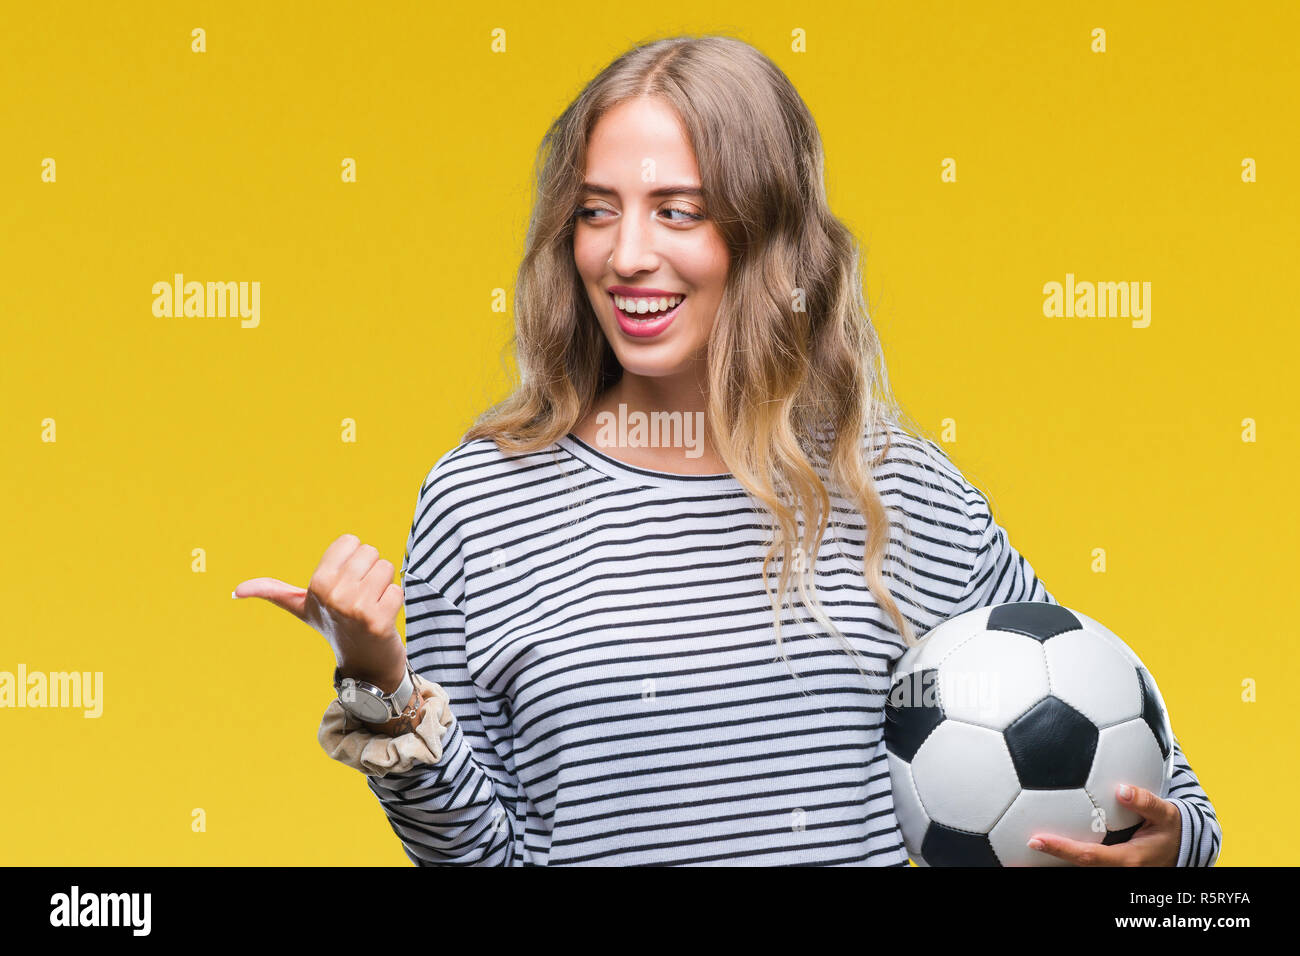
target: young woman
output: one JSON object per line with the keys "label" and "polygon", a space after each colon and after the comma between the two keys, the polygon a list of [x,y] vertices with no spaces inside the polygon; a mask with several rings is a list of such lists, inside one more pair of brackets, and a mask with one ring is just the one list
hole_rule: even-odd
{"label": "young woman", "polygon": [[[773,62],[735,38],[668,38],[631,50],[604,69],[557,120],[543,142],[536,203],[515,295],[520,386],[435,464],[420,487],[398,588],[391,564],[350,534],[330,545],[306,590],[265,577],[242,583],[236,595],[265,597],[321,630],[335,650],[340,700],[330,704],[319,734],[327,753],[362,772],[416,864],[906,864],[882,737],[889,668],[919,636],[947,618],[978,607],[1014,601],[1055,601],[993,519],[986,499],[892,402],[877,338],[866,314],[855,242],[826,206],[820,135],[803,101]],[[1221,833],[1212,807],[1178,748],[1168,800],[1139,789],[1125,803],[1147,821],[1129,842],[1109,847],[1042,834],[1044,862],[1208,866],[1217,856]],[[623,434],[639,412],[683,427],[657,446]],[[404,600],[408,634],[405,649],[394,623]]]}

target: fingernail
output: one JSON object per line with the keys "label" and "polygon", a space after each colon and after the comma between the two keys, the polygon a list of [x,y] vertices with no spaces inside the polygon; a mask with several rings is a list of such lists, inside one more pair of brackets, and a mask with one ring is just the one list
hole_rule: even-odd
{"label": "fingernail", "polygon": [[236,598],[237,597],[235,592],[233,590],[232,592],[232,599]]}
{"label": "fingernail", "polygon": [[1121,799],[1128,800],[1132,798],[1132,788],[1128,785],[1121,785],[1119,788],[1119,795]]}
{"label": "fingernail", "polygon": [[1031,838],[1028,842],[1028,847],[1035,850],[1041,850],[1044,846],[1043,842],[1037,838]]}

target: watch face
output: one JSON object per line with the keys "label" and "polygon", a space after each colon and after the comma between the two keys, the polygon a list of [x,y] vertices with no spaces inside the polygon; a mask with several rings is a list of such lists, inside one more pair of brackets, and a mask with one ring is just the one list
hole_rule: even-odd
{"label": "watch face", "polygon": [[356,681],[347,677],[342,683],[338,696],[341,706],[357,719],[371,723],[384,723],[391,716],[386,705],[370,691],[358,685]]}

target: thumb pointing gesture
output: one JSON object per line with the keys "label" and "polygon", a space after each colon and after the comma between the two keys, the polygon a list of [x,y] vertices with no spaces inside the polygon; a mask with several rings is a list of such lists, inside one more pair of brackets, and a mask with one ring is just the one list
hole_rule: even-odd
{"label": "thumb pointing gesture", "polygon": [[406,652],[395,622],[404,600],[403,589],[394,582],[394,564],[381,558],[374,546],[363,544],[355,534],[343,534],[327,548],[306,589],[266,576],[242,581],[231,595],[236,598],[260,597],[294,615],[324,636],[333,650],[342,676],[363,679],[390,693],[398,688],[406,670]]}
{"label": "thumb pointing gesture", "polygon": [[233,598],[260,597],[293,614],[307,624],[307,603],[308,591],[271,577],[260,577],[245,581],[238,585],[232,594]]}

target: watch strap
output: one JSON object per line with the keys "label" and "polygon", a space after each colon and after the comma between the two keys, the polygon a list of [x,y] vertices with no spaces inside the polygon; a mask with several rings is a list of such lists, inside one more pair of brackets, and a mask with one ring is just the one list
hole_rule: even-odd
{"label": "watch strap", "polygon": [[396,717],[404,713],[407,705],[415,691],[414,675],[408,660],[401,684],[393,693],[384,698],[385,702],[389,707],[392,717]]}
{"label": "watch strap", "polygon": [[[379,693],[380,698],[388,710],[388,720],[404,713],[407,704],[416,690],[413,671],[407,660],[402,680],[397,689],[390,694],[383,694],[382,689],[368,682],[357,679],[353,679],[357,684],[372,688]],[[333,676],[333,687],[341,699],[342,683],[343,679],[339,667],[336,665]]]}

